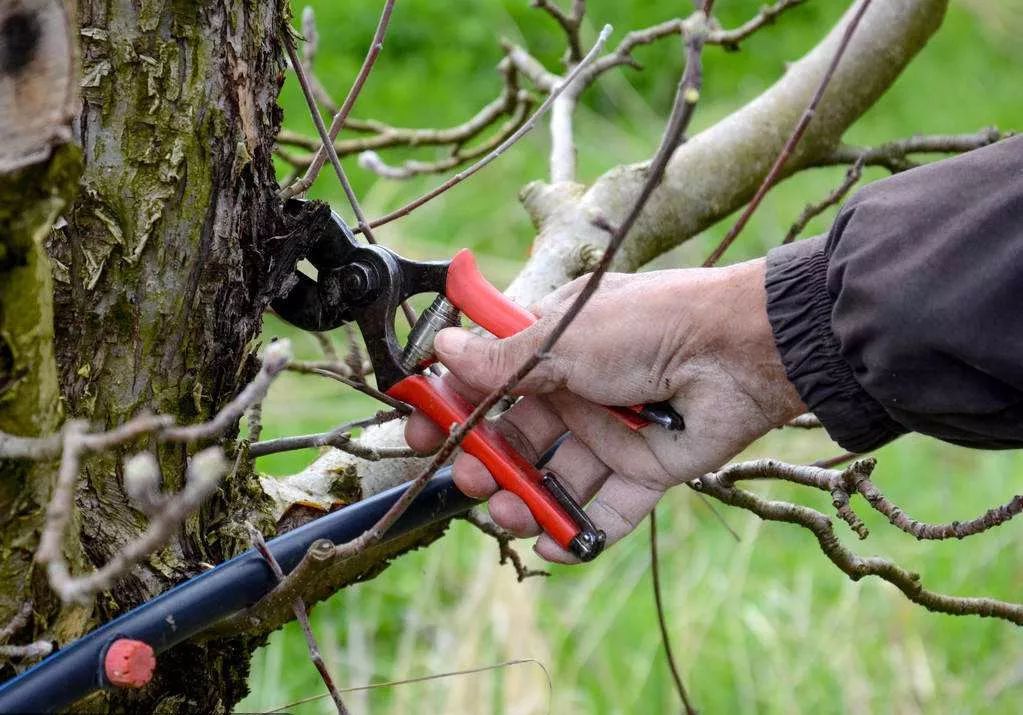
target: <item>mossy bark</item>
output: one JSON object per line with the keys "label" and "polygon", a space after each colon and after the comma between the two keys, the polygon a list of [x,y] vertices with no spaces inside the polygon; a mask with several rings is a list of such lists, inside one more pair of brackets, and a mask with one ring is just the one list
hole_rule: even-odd
{"label": "mossy bark", "polygon": [[[48,159],[0,176],[0,431],[27,437],[45,436],[60,430],[62,412],[54,349],[51,265],[43,245],[53,224],[73,196],[81,170],[81,154],[75,146],[63,146]],[[51,491],[55,463],[0,459],[0,623],[7,623],[26,600],[34,603],[34,616],[24,630],[13,636],[18,641],[34,640],[42,635],[58,640],[77,635],[88,615],[80,608],[62,609],[46,584],[44,575],[34,567],[33,553]],[[73,547],[68,554],[71,562],[80,565],[84,555]],[[12,674],[0,669],[0,677]]]}
{"label": "mossy bark", "polygon": [[[116,426],[144,409],[173,415],[184,423],[207,419],[254,374],[256,343],[270,292],[299,249],[280,213],[270,152],[281,114],[276,102],[284,69],[280,34],[288,7],[282,2],[147,0],[134,3],[80,0],[77,11],[82,103],[71,129],[84,164],[76,201],[63,211],[67,226],[51,233],[47,245],[55,280],[52,290],[42,285],[49,267],[37,247],[20,271],[33,271],[40,305],[11,302],[12,283],[2,303],[42,328],[35,335],[21,326],[17,333],[32,346],[18,346],[19,357],[34,349],[49,369],[39,370],[33,395],[22,384],[15,402],[19,412],[34,414],[37,424],[29,425],[24,414],[13,417],[10,431],[23,434],[57,429],[62,412],[102,427]],[[202,570],[202,562],[218,562],[247,547],[240,519],[265,519],[266,504],[255,480],[248,472],[234,476],[211,503],[186,523],[181,535],[87,609],[63,609],[49,601],[35,622],[35,633],[62,643]],[[224,712],[245,694],[248,658],[257,638],[238,638],[176,648],[161,657],[155,682],[135,693],[104,692],[81,704],[91,711]],[[146,517],[129,506],[119,477],[122,454],[99,455],[85,463],[77,495],[77,519],[68,552],[84,567],[105,563],[117,548],[143,531]],[[41,479],[34,494],[23,465],[20,478],[4,474],[4,487],[33,502],[32,524],[20,529],[22,565],[29,566],[41,507],[48,494],[48,479]],[[186,448],[159,449],[167,489],[180,488]],[[36,224],[45,235],[53,210]]]}

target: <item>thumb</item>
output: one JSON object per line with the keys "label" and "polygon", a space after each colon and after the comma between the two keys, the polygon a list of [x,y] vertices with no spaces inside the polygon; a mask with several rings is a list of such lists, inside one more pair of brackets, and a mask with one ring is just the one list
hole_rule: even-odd
{"label": "thumb", "polygon": [[[437,334],[434,345],[438,358],[454,375],[474,388],[489,392],[504,384],[514,372],[535,354],[544,339],[540,322],[515,335],[505,339],[481,337],[461,328],[447,328]],[[554,356],[547,356],[514,389],[515,394],[534,394],[551,392],[564,386],[564,371],[559,368],[561,360]]]}

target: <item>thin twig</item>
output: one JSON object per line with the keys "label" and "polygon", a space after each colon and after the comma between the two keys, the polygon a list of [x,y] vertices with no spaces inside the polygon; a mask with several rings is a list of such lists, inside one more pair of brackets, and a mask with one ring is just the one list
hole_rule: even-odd
{"label": "thin twig", "polygon": [[159,469],[155,459],[143,452],[127,460],[125,468],[126,492],[142,502],[141,507],[149,506],[150,525],[139,537],[123,546],[104,566],[86,575],[73,577],[63,553],[63,543],[74,505],[74,495],[83,456],[131,443],[146,435],[155,435],[159,441],[186,443],[217,438],[233,427],[248,408],[262,400],[274,378],[282,372],[290,359],[290,345],[286,339],[271,344],[265,351],[261,368],[257,376],[208,422],[184,427],[175,426],[172,417],[143,414],[109,431],[91,434],[85,421],[72,420],[65,424],[62,434],[61,460],[53,493],[47,508],[43,529],[35,556],[37,562],[45,565],[51,587],[66,602],[74,601],[86,603],[99,591],[107,589],[122,575],[172,538],[183,521],[215,491],[228,467],[220,447],[209,448],[193,455],[186,470],[186,485],[179,493],[168,495],[159,493]]}
{"label": "thin twig", "polygon": [[[305,637],[310,658],[317,669],[335,704],[339,715],[347,715],[348,711],[320,653],[317,641],[311,627],[305,602],[301,597],[296,596],[292,605]],[[276,582],[280,583],[284,577],[282,569],[267,545],[260,531],[250,524],[245,523],[254,546],[268,564],[274,576]]]}
{"label": "thin twig", "polygon": [[306,363],[299,361],[295,361],[288,365],[288,369],[299,373],[320,375],[332,379],[355,389],[385,404],[404,415],[411,414],[411,409],[408,405],[380,391],[374,387],[360,380],[356,380],[321,363]]}
{"label": "thin twig", "polygon": [[[589,84],[604,72],[619,66],[627,66],[637,69],[643,68],[631,53],[637,47],[650,44],[673,35],[685,35],[693,19],[693,15],[688,18],[674,18],[644,29],[632,31],[626,34],[616,48],[591,66],[583,78],[584,84]],[[738,49],[738,44],[763,27],[774,22],[780,14],[800,4],[806,0],[780,0],[773,4],[762,8],[755,16],[735,29],[727,30],[715,26],[710,27],[705,39],[705,44],[722,46],[729,50]],[[712,25],[717,25],[713,20],[707,20]]]}
{"label": "thin twig", "polygon": [[715,265],[746,225],[768,192],[778,180],[785,165],[804,134],[858,26],[860,21],[871,4],[871,0],[860,0],[860,4],[846,26],[842,37],[833,57],[809,103],[768,173],[738,219],[719,244],[703,263],[704,268]]}
{"label": "thin twig", "polygon": [[608,24],[602,31],[593,47],[568,75],[566,79],[553,89],[545,100],[523,125],[491,152],[469,167],[455,174],[438,186],[400,208],[370,222],[370,226],[374,228],[391,222],[406,215],[470,177],[499,157],[526,134],[534,128],[537,122],[550,108],[559,95],[572,83],[575,78],[601,51],[612,28]]}
{"label": "thin twig", "polygon": [[687,715],[696,715],[696,711],[692,705],[675,659],[672,647],[663,604],[659,568],[659,559],[657,543],[656,509],[651,512],[649,519],[650,531],[650,546],[652,586],[658,622],[662,641],[662,645],[675,686]]}
{"label": "thin twig", "polygon": [[5,641],[26,625],[33,612],[33,604],[30,600],[24,602],[19,609],[11,619],[0,631],[0,642]]}
{"label": "thin twig", "polygon": [[59,456],[61,447],[61,439],[59,434],[49,435],[44,437],[36,438],[13,435],[0,431],[0,459],[20,459],[38,461]]}
{"label": "thin twig", "polygon": [[422,455],[408,448],[373,448],[352,440],[350,432],[354,429],[375,425],[401,417],[401,414],[393,410],[378,413],[372,417],[346,423],[326,432],[308,435],[292,436],[252,443],[249,447],[249,454],[253,459],[271,454],[308,448],[332,447],[369,461],[388,459],[410,458]]}
{"label": "thin twig", "polygon": [[[529,664],[538,666],[544,674],[546,681],[549,702],[552,696],[553,688],[550,673],[541,661],[531,658],[525,658],[506,661],[499,663],[459,670],[391,681],[374,683],[341,689],[343,693],[364,691],[379,688],[418,683],[447,678],[480,673],[513,666]],[[288,711],[299,705],[320,700],[327,696],[323,693],[291,702],[266,711],[267,714]]]}
{"label": "thin twig", "polygon": [[502,529],[490,520],[478,515],[471,510],[465,514],[464,519],[485,534],[489,535],[496,541],[499,551],[499,562],[502,566],[508,561],[516,571],[517,581],[521,583],[526,579],[532,577],[549,577],[550,573],[546,571],[528,568],[521,557],[511,544],[514,539],[513,535]]}
{"label": "thin twig", "polygon": [[[383,47],[383,42],[396,0],[385,0],[381,15],[369,49],[357,75],[344,101],[332,120],[329,132],[321,132],[322,143],[303,178],[281,191],[280,196],[285,199],[304,193],[313,183],[333,147],[333,140],[341,130],[365,83]],[[289,27],[285,29],[285,45],[291,58],[294,54],[294,48]],[[314,101],[313,113],[315,118],[320,117]],[[292,59],[293,67],[303,68],[301,64]],[[316,129],[323,125],[321,118]],[[336,160],[336,152],[331,162]],[[305,74],[303,70],[300,80]]]}
{"label": "thin twig", "polygon": [[405,180],[419,175],[442,173],[474,160],[490,152],[522,126],[527,119],[533,106],[533,97],[523,90],[522,101],[518,102],[508,120],[493,136],[478,144],[469,148],[458,146],[447,156],[433,161],[409,160],[397,166],[388,165],[375,151],[364,151],[359,156],[359,166],[385,178],[397,180]]}
{"label": "thin twig", "polygon": [[840,203],[861,177],[863,163],[862,159],[857,159],[848,170],[842,182],[822,200],[816,203],[807,205],[787,233],[782,243],[787,244],[795,240],[813,218],[819,215],[829,208]]}
{"label": "thin twig", "polygon": [[53,649],[53,644],[45,640],[38,640],[27,644],[19,645],[0,645],[0,658],[9,659],[18,659],[23,662],[33,661],[45,657],[51,653]]}
{"label": "thin twig", "polygon": [[[160,510],[153,514],[146,530],[136,539],[126,544],[102,567],[86,575],[73,577],[58,546],[56,555],[41,546],[35,558],[46,565],[50,584],[63,601],[87,604],[96,593],[110,588],[119,577],[170,540],[184,520],[200,506],[219,485],[221,477],[226,473],[228,465],[220,448],[212,447],[199,452],[192,457],[188,466],[185,488],[167,499]],[[78,456],[76,447],[65,444],[65,461],[77,476],[77,459],[68,459],[72,455]],[[47,522],[47,529],[51,530],[51,523]],[[62,463],[62,472],[66,467]]]}
{"label": "thin twig", "polygon": [[873,147],[860,147],[842,144],[829,154],[814,161],[809,165],[814,167],[850,164],[860,161],[866,166],[880,166],[895,174],[919,165],[908,157],[914,154],[950,154],[968,152],[1014,136],[1014,132],[1003,132],[994,127],[990,127],[971,134],[937,135],[920,135],[892,141]]}
{"label": "thin twig", "polygon": [[561,27],[566,36],[567,46],[565,64],[569,67],[580,61],[583,55],[580,34],[581,25],[585,14],[585,0],[572,0],[571,12],[567,13],[550,0],[532,0],[531,6],[542,10],[552,17]]}
{"label": "thin twig", "polygon": [[842,544],[833,530],[831,519],[816,510],[793,503],[769,500],[735,486],[723,482],[719,473],[704,476],[693,482],[695,488],[727,504],[747,510],[765,520],[789,523],[804,527],[813,533],[822,552],[842,571],[855,581],[869,575],[874,575],[894,585],[911,601],[929,610],[954,615],[971,615],[999,618],[1018,625],[1023,625],[1023,605],[985,597],[961,597],[938,593],[924,588],[918,575],[883,557],[860,557]]}
{"label": "thin twig", "polygon": [[[358,229],[372,245],[377,243],[359,201],[334,149],[333,136],[329,134],[320,114],[314,92],[304,66],[299,59],[292,34],[289,25],[284,33],[283,42],[290,61],[299,83],[315,126],[327,155],[356,218]],[[384,9],[371,52],[372,60],[367,56],[368,67],[365,72],[366,76],[382,46],[382,36],[385,31],[395,0],[386,0]],[[361,71],[349,94],[351,101],[347,98],[336,118],[341,118],[337,123],[340,129],[366,77]],[[401,308],[410,326],[415,326],[417,317],[407,302],[401,301]],[[317,165],[315,156],[310,171]]]}

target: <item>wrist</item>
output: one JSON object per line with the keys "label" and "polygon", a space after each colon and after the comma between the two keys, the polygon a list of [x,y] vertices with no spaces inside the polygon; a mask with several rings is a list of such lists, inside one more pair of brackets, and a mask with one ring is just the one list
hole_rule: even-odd
{"label": "wrist", "polygon": [[722,341],[720,351],[734,371],[733,375],[747,393],[757,401],[767,419],[774,426],[779,426],[808,411],[796,388],[788,378],[777,346],[767,310],[767,295],[765,287],[766,260],[761,258],[720,269],[721,301],[728,313],[724,316],[726,328],[716,331]]}

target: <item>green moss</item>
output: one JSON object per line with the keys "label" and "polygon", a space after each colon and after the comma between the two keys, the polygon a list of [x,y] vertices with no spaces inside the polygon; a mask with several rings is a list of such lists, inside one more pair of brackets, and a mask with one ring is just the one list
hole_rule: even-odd
{"label": "green moss", "polygon": [[0,266],[0,339],[6,355],[7,375],[0,375],[0,383],[6,386],[0,394],[0,430],[25,435],[36,435],[54,430],[59,424],[59,396],[53,347],[53,315],[51,265],[42,245],[60,211],[74,193],[82,169],[81,154],[74,145],[57,149],[48,161],[0,177],[0,243],[4,248],[4,261]]}

